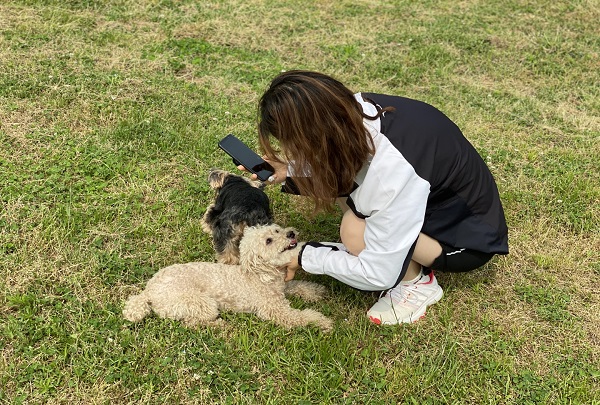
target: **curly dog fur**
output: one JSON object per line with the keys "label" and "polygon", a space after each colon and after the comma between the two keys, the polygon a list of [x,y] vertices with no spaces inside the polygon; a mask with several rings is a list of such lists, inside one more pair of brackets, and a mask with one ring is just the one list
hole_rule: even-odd
{"label": "curly dog fur", "polygon": [[130,296],[124,305],[123,316],[133,322],[140,321],[153,310],[160,317],[180,320],[189,326],[214,324],[217,320],[220,311],[227,311],[253,313],[262,319],[269,320],[285,328],[289,328],[314,324],[325,332],[331,331],[333,322],[321,313],[311,309],[302,310],[291,308],[285,294],[299,296],[308,301],[316,301],[326,293],[325,286],[301,280],[284,281],[285,273],[284,267],[292,258],[298,254],[303,244],[296,241],[295,231],[291,228],[283,228],[275,224],[246,228],[240,244],[240,265],[229,265],[221,263],[208,263],[200,262],[172,265],[158,271],[148,283],[142,294]]}
{"label": "curly dog fur", "polygon": [[211,187],[216,191],[215,200],[207,209],[202,221],[202,227],[204,231],[212,235],[213,243],[216,253],[218,262],[228,264],[239,264],[239,243],[246,226],[267,225],[273,222],[272,214],[268,197],[262,190],[263,184],[258,181],[252,181],[245,177],[216,169],[212,169],[209,174],[208,181]]}

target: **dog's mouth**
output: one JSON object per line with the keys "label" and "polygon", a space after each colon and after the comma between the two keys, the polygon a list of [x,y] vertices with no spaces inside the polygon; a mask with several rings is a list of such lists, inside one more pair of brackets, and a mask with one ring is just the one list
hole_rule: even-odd
{"label": "dog's mouth", "polygon": [[283,251],[291,250],[295,248],[296,248],[297,244],[297,240],[292,238],[289,244]]}

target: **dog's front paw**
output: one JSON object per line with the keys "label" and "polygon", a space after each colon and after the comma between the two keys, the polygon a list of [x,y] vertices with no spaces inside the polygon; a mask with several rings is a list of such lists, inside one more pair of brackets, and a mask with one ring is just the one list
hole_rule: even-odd
{"label": "dog's front paw", "polygon": [[286,283],[284,292],[286,295],[297,296],[309,302],[314,302],[322,299],[327,295],[328,291],[326,287],[316,283],[300,280],[291,280]]}
{"label": "dog's front paw", "polygon": [[334,324],[332,320],[321,313],[317,311],[310,309],[305,309],[303,311],[307,317],[309,323],[314,324],[320,328],[324,333],[328,333],[332,331]]}
{"label": "dog's front paw", "polygon": [[324,317],[319,323],[318,325],[322,331],[322,332],[326,333],[330,333],[333,329],[334,324],[333,320],[330,319],[326,317]]}

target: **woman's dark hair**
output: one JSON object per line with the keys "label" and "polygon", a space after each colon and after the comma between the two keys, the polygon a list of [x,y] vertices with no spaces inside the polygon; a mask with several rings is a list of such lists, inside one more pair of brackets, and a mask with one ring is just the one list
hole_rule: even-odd
{"label": "woman's dark hair", "polygon": [[258,130],[260,146],[270,159],[277,159],[278,152],[271,143],[271,136],[277,140],[283,156],[290,164],[295,174],[294,181],[302,195],[307,195],[313,199],[317,209],[330,209],[336,197],[351,192],[354,184],[354,178],[366,162],[369,155],[374,153],[373,143],[363,123],[363,118],[375,119],[386,109],[380,110],[374,118],[364,114],[352,91],[334,78],[320,73],[308,71],[288,71],[277,76],[260,99],[258,112],[259,118]]}

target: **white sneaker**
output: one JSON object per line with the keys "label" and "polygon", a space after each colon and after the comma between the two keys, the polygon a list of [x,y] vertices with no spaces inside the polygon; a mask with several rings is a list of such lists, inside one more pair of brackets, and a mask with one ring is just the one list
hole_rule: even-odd
{"label": "white sneaker", "polygon": [[415,322],[425,315],[427,307],[439,301],[443,295],[443,291],[437,282],[432,270],[429,275],[422,275],[417,281],[411,282],[402,282],[397,286],[391,289],[372,306],[367,313],[371,321],[376,324],[393,325],[400,323],[410,323]]}

